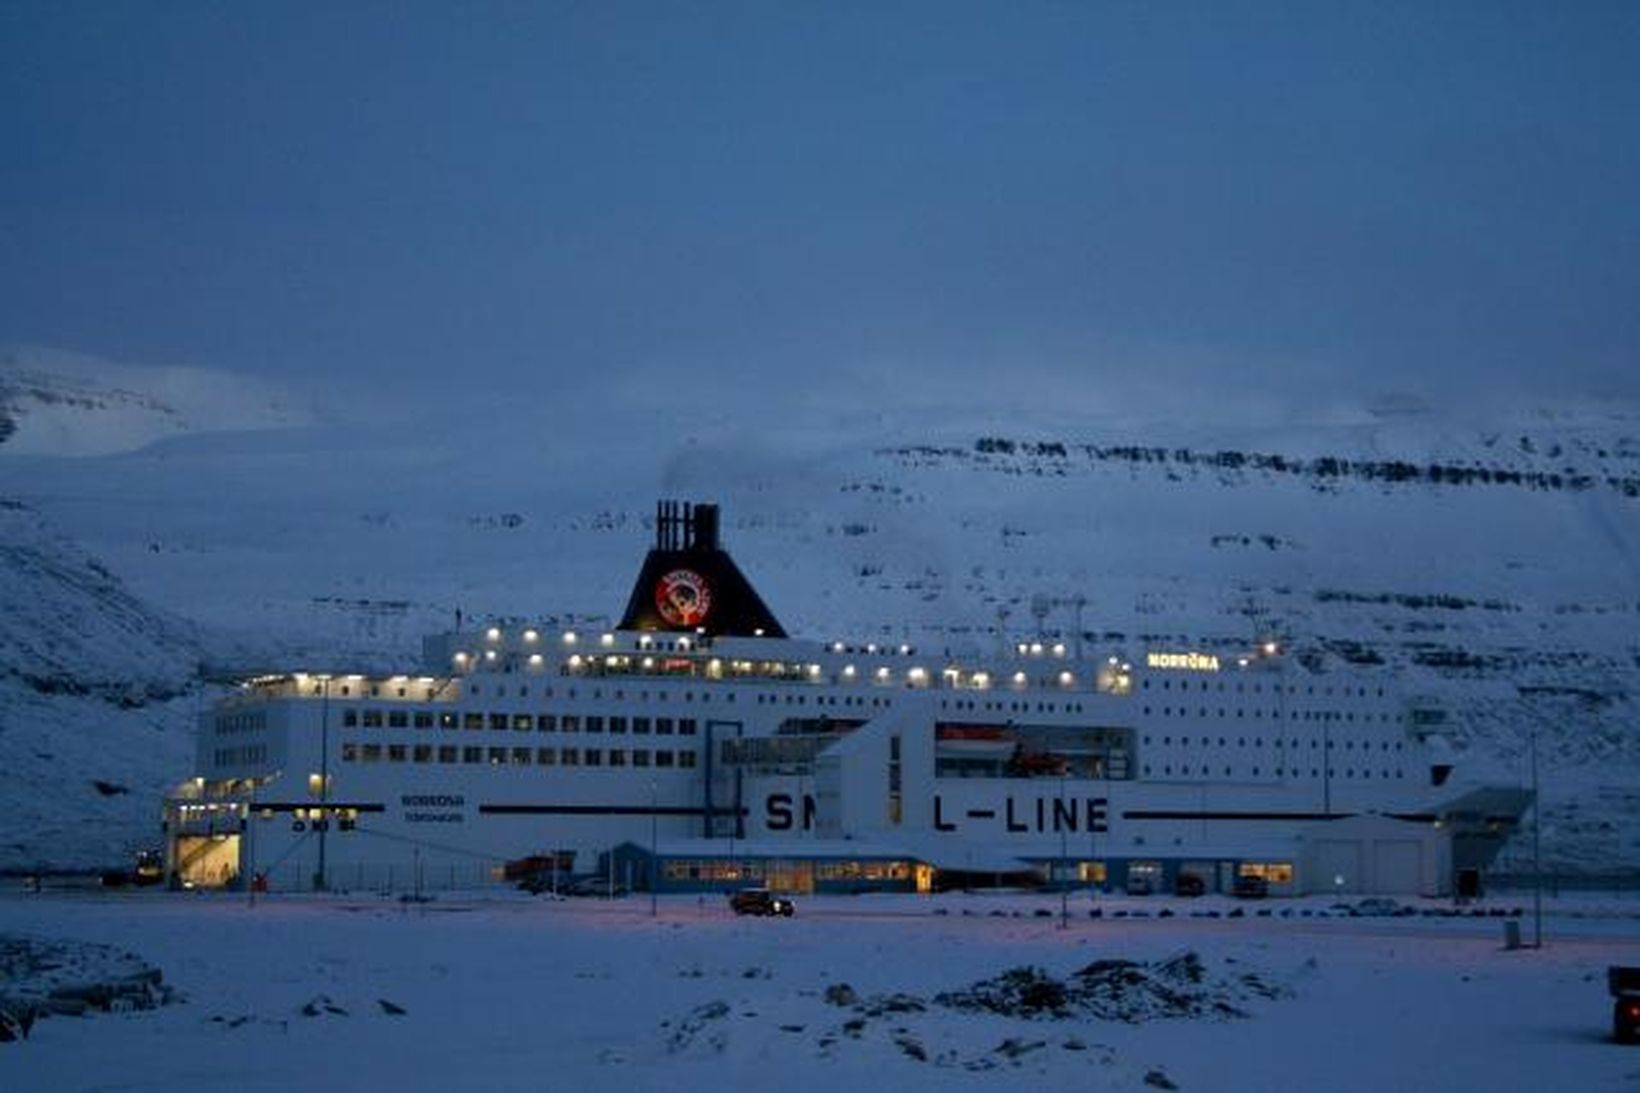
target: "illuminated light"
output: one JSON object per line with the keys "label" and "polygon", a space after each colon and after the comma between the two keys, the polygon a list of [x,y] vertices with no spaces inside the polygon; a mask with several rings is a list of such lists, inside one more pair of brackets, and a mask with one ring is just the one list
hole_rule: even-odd
{"label": "illuminated light", "polygon": [[578,639],[577,634],[573,631],[565,631],[561,637],[565,645],[575,645]]}
{"label": "illuminated light", "polygon": [[818,677],[821,672],[821,667],[817,664],[809,664],[807,667],[807,672],[810,677]]}
{"label": "illuminated light", "polygon": [[604,647],[611,647],[614,643],[614,635],[611,633],[605,633],[600,636],[600,644]]}
{"label": "illuminated light", "polygon": [[523,638],[526,643],[533,643],[537,642],[539,638],[539,632],[532,628],[524,630]]}
{"label": "illuminated light", "polygon": [[688,637],[679,638],[678,644],[679,650],[687,651],[691,648],[690,641]]}
{"label": "illuminated light", "polygon": [[877,669],[875,674],[877,679],[880,680],[885,681],[889,679],[891,674],[889,669],[885,666]]}
{"label": "illuminated light", "polygon": [[434,677],[428,676],[417,677],[416,683],[417,682],[424,685],[433,684],[435,681]]}
{"label": "illuminated light", "polygon": [[972,679],[973,685],[977,688],[985,688],[989,686],[990,679],[988,673],[982,671],[975,673]]}
{"label": "illuminated light", "polygon": [[849,664],[843,667],[842,674],[845,678],[851,679],[855,677],[856,673],[855,665]]}
{"label": "illuminated light", "polygon": [[642,660],[641,664],[644,669],[648,670],[654,668],[654,658],[645,656]]}
{"label": "illuminated light", "polygon": [[573,654],[568,661],[568,666],[573,670],[578,670],[582,665],[582,657],[578,654]]}
{"label": "illuminated light", "polygon": [[528,663],[532,666],[539,667],[543,662],[544,659],[541,653],[532,653],[528,659]]}
{"label": "illuminated light", "polygon": [[835,653],[842,653],[845,649],[844,643],[840,641],[835,641],[832,646],[832,651]]}
{"label": "illuminated light", "polygon": [[1272,640],[1265,642],[1262,648],[1264,655],[1269,656],[1273,656],[1278,654],[1280,650],[1278,643]]}
{"label": "illuminated light", "polygon": [[1070,671],[1066,670],[1059,673],[1058,680],[1061,686],[1071,686],[1075,681],[1075,677]]}
{"label": "illuminated light", "polygon": [[765,636],[765,632],[763,628],[759,627],[754,629],[753,636],[757,637],[761,637]]}
{"label": "illuminated light", "polygon": [[1025,643],[1021,642],[1016,645],[1016,654],[1022,656],[1026,655],[1029,651],[1029,646]]}
{"label": "illuminated light", "polygon": [[485,651],[485,659],[488,661],[495,661],[497,658],[497,653],[494,649]]}
{"label": "illuminated light", "polygon": [[364,681],[364,676],[361,674],[350,674],[344,677],[347,681],[356,683]]}
{"label": "illuminated light", "polygon": [[1022,671],[1016,671],[1012,677],[1012,682],[1017,686],[1022,686],[1026,684],[1027,680],[1026,674]]}
{"label": "illuminated light", "polygon": [[1043,652],[1043,645],[1039,642],[1032,642],[1029,647],[1029,651],[1032,656],[1040,656]]}
{"label": "illuminated light", "polygon": [[640,636],[638,644],[641,649],[647,649],[651,647],[653,643],[653,639],[648,633]]}
{"label": "illuminated light", "polygon": [[322,792],[324,781],[323,776],[318,773],[310,773],[308,780],[308,789],[310,793],[316,795]]}
{"label": "illuminated light", "polygon": [[463,651],[459,651],[454,654],[453,661],[458,666],[465,666],[470,659],[469,654]]}
{"label": "illuminated light", "polygon": [[1110,656],[1108,659],[1108,663],[1112,666],[1116,666],[1118,663],[1118,658],[1114,656]]}
{"label": "illuminated light", "polygon": [[926,678],[927,674],[924,668],[919,666],[909,669],[908,676],[911,681],[916,682],[923,682]]}
{"label": "illuminated light", "polygon": [[1249,667],[1250,662],[1248,657],[1238,657],[1237,663],[1238,667],[1243,668]]}
{"label": "illuminated light", "polygon": [[866,647],[866,652],[869,654],[875,654],[877,651],[877,646],[873,643],[868,643]]}
{"label": "illuminated light", "polygon": [[492,642],[497,642],[502,638],[502,633],[500,629],[496,627],[491,627],[486,630],[485,636],[487,641]]}
{"label": "illuminated light", "polygon": [[899,653],[902,655],[909,655],[911,651],[911,647],[907,644],[903,644],[899,646]]}
{"label": "illuminated light", "polygon": [[1052,648],[1053,655],[1060,658],[1064,657],[1066,653],[1066,646],[1062,643],[1056,643]]}

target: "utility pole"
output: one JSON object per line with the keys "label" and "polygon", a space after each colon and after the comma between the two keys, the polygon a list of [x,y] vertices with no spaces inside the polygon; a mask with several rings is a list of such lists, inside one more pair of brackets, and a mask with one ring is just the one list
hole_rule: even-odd
{"label": "utility pole", "polygon": [[1541,835],[1537,754],[1537,731],[1534,727],[1530,735],[1530,765],[1533,819],[1534,924],[1534,948],[1542,949],[1542,904]]}

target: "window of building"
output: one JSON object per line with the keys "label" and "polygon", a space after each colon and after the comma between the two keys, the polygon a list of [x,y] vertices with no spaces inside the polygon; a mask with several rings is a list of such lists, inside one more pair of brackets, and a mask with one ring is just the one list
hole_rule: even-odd
{"label": "window of building", "polygon": [[405,762],[407,759],[407,747],[402,744],[390,744],[387,748],[387,757],[390,762]]}
{"label": "window of building", "polygon": [[453,745],[439,745],[437,752],[437,761],[442,764],[452,764],[458,761],[458,748]]}
{"label": "window of building", "polygon": [[483,748],[475,746],[467,746],[462,748],[462,762],[468,764],[477,764],[483,762]]}
{"label": "window of building", "polygon": [[433,745],[427,744],[417,744],[413,746],[412,754],[412,758],[415,763],[428,763],[432,761],[433,757]]}
{"label": "window of building", "polygon": [[651,730],[651,722],[649,717],[634,717],[632,721],[632,732],[635,734],[648,734]]}
{"label": "window of building", "polygon": [[488,762],[492,765],[505,765],[508,760],[508,753],[506,748],[500,747],[492,747],[488,749]]}
{"label": "window of building", "polygon": [[537,765],[546,766],[550,766],[555,765],[557,754],[556,748],[543,747],[536,750],[536,759]]}
{"label": "window of building", "polygon": [[604,717],[596,715],[586,717],[585,731],[589,733],[602,733],[604,730]]}
{"label": "window of building", "polygon": [[632,752],[632,767],[650,767],[650,752],[646,749],[634,749]]}
{"label": "window of building", "polygon": [[513,747],[510,751],[510,762],[515,765],[530,765],[532,758],[532,749],[525,747]]}
{"label": "window of building", "polygon": [[569,733],[580,732],[580,719],[578,715],[565,715],[561,718],[560,727],[562,732]]}
{"label": "window of building", "polygon": [[488,718],[489,724],[489,728],[494,731],[505,731],[508,727],[508,718],[506,714],[502,713],[491,713]]}
{"label": "window of building", "polygon": [[408,711],[394,710],[387,713],[387,725],[391,728],[404,728],[408,727]]}
{"label": "window of building", "polygon": [[382,711],[375,709],[365,709],[362,713],[361,720],[364,727],[381,727],[383,723]]}
{"label": "window of building", "polygon": [[666,750],[656,750],[654,757],[654,762],[656,767],[672,767],[674,764],[674,756],[673,752]]}
{"label": "window of building", "polygon": [[583,765],[590,767],[602,766],[603,753],[601,748],[586,748],[583,753]]}
{"label": "window of building", "polygon": [[534,727],[534,718],[529,714],[520,713],[512,715],[511,724],[514,731],[531,731]]}
{"label": "window of building", "polygon": [[464,714],[462,719],[463,729],[468,730],[482,730],[484,726],[484,717],[483,713],[469,712]]}
{"label": "window of building", "polygon": [[560,752],[560,757],[561,765],[568,766],[575,766],[579,765],[579,751],[575,748],[563,748]]}
{"label": "window of building", "polygon": [[537,730],[543,732],[552,732],[557,730],[557,717],[552,714],[542,714],[537,719]]}

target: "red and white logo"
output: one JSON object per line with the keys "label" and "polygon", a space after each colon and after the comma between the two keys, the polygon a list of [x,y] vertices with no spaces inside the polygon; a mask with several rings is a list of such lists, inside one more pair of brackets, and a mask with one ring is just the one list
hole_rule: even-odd
{"label": "red and white logo", "polygon": [[692,570],[678,569],[665,574],[657,584],[655,594],[656,605],[662,617],[673,626],[692,628],[701,624],[709,613],[711,605],[710,586],[704,577]]}

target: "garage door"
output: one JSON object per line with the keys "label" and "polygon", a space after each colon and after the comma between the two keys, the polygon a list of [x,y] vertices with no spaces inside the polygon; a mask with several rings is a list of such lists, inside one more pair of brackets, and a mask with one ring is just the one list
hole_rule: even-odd
{"label": "garage door", "polygon": [[1374,842],[1374,887],[1377,892],[1388,894],[1413,895],[1418,894],[1421,888],[1421,875],[1419,845],[1413,840],[1395,840]]}

